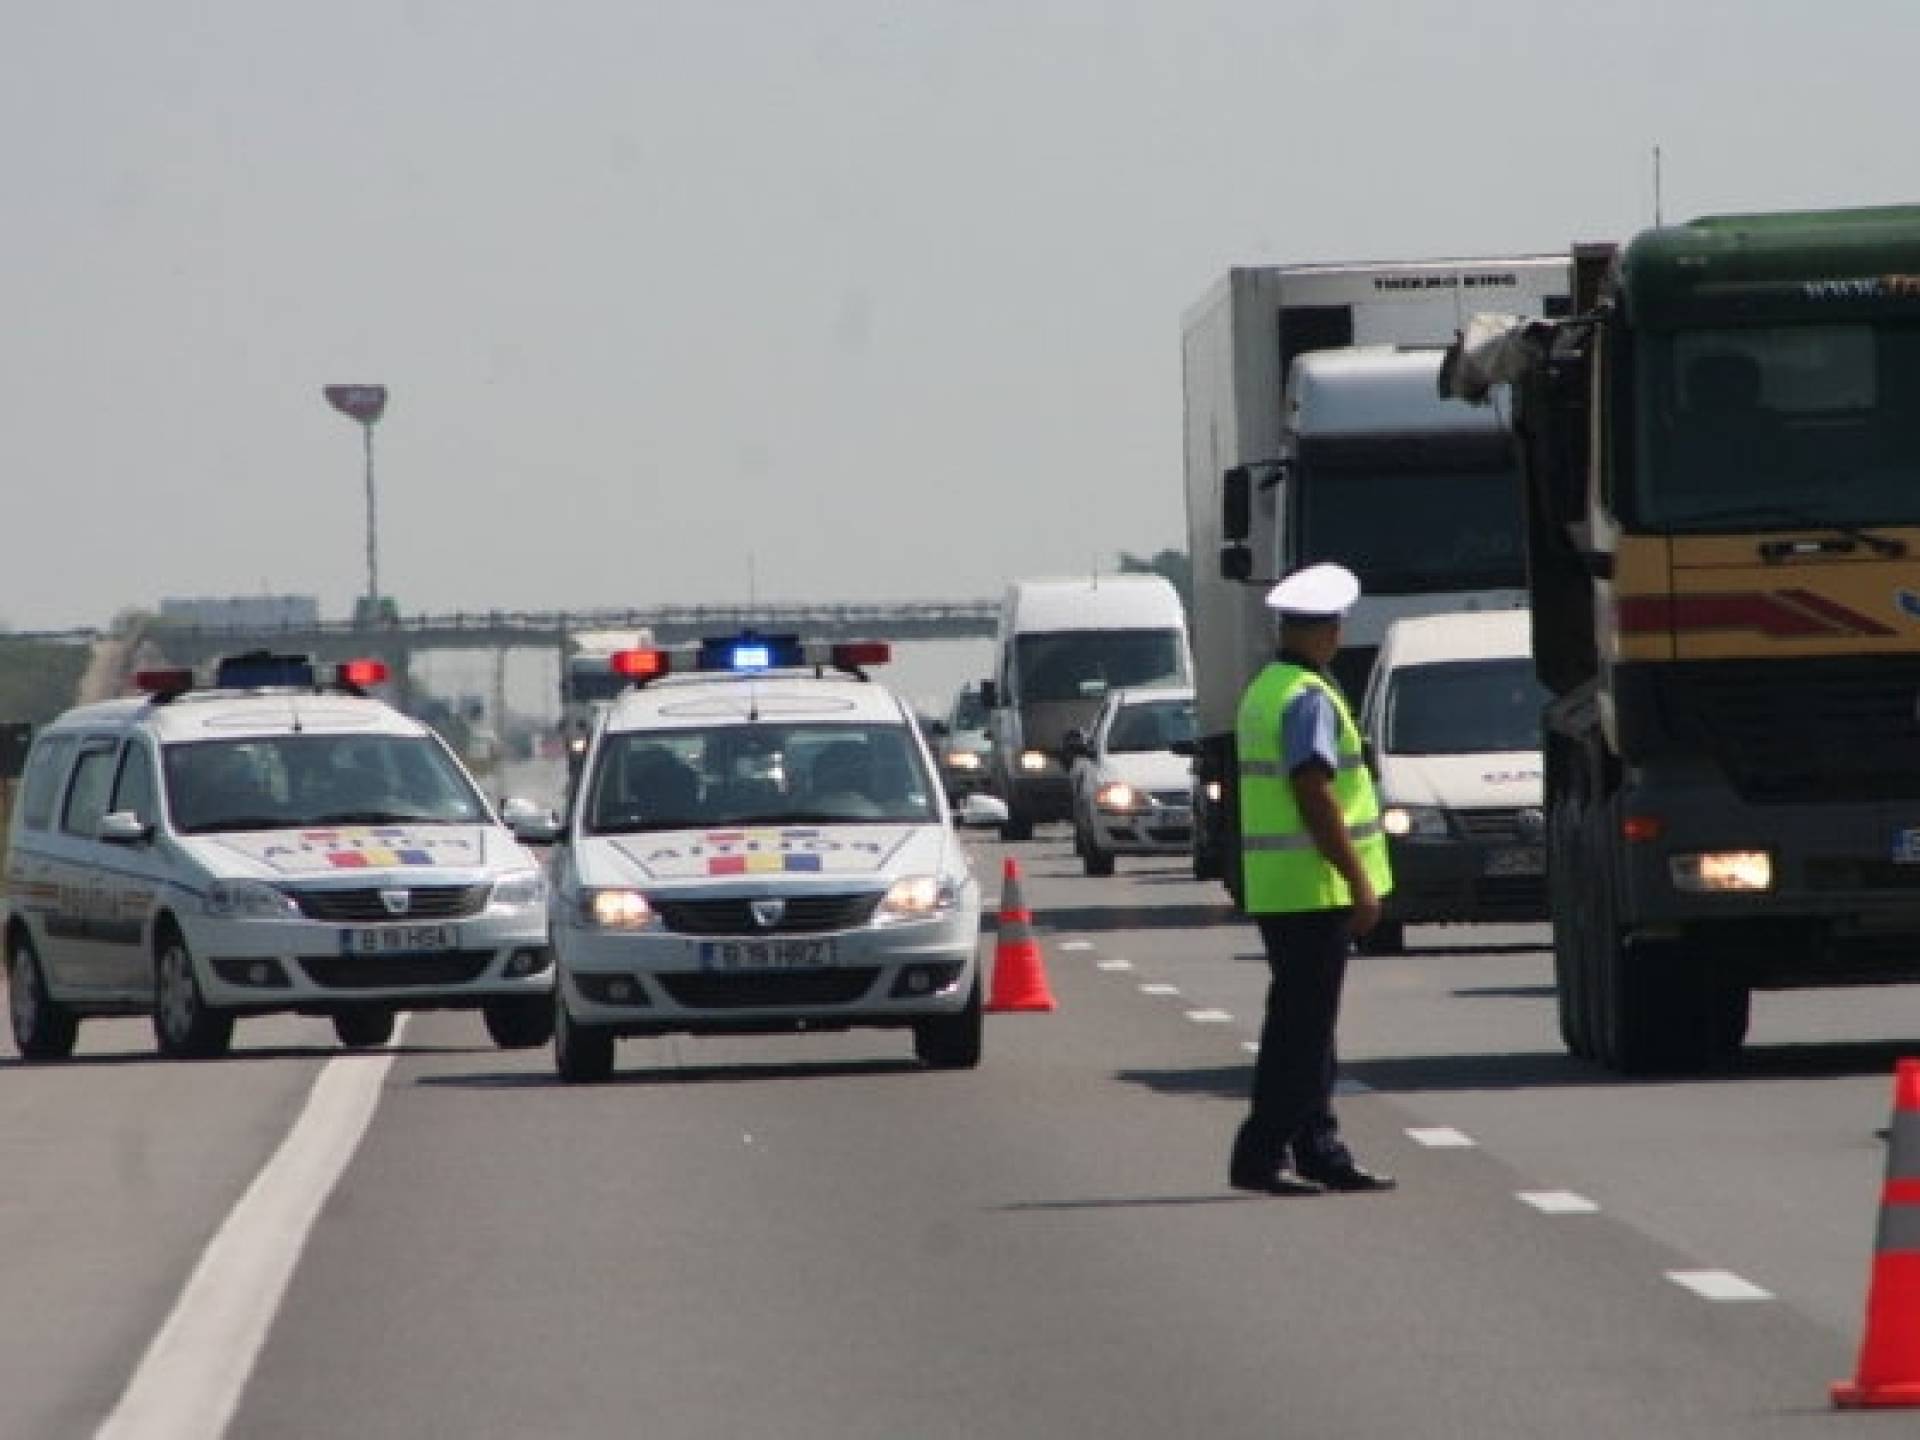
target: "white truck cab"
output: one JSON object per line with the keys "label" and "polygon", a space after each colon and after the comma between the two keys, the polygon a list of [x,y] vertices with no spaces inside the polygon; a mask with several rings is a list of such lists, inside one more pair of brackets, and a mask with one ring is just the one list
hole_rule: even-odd
{"label": "white truck cab", "polygon": [[1529,610],[1472,611],[1406,618],[1389,625],[1362,705],[1360,725],[1373,761],[1395,882],[1382,922],[1361,947],[1378,954],[1403,948],[1405,924],[1545,919],[1546,905],[1540,714],[1546,696],[1533,670]]}
{"label": "white truck cab", "polygon": [[347,1046],[384,1044],[401,1009],[476,1008],[503,1049],[542,1045],[550,1032],[553,970],[546,925],[547,882],[539,862],[500,821],[456,757],[430,729],[365,692],[386,675],[379,662],[348,662],[326,679],[307,658],[258,653],[222,661],[210,686],[185,669],[142,672],[142,695],[70,709],[34,738],[11,823],[0,931],[4,933],[10,1012],[16,1046],[29,1061],[66,1058],[86,1017],[150,1014],[161,1053],[193,1058],[225,1052],[237,1018],[282,1011],[327,1016]]}

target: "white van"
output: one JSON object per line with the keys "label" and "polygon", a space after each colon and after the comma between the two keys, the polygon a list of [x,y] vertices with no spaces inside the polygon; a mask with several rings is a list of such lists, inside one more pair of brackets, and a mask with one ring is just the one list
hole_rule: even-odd
{"label": "white van", "polygon": [[1547,917],[1540,724],[1545,695],[1532,663],[1530,610],[1454,612],[1399,620],[1389,626],[1363,702],[1360,724],[1372,754],[1395,880],[1382,923],[1362,944],[1370,953],[1389,953],[1403,947],[1405,924],[1542,920]]}
{"label": "white van", "polygon": [[1089,730],[1110,690],[1189,687],[1192,669],[1184,609],[1177,591],[1162,575],[1125,573],[1072,579],[1032,579],[1012,583],[1004,598],[998,623],[994,677],[981,687],[989,708],[989,786],[1009,809],[1002,836],[1010,841],[1030,838],[1035,822],[1068,820],[1072,813],[1071,785],[1062,747],[1069,730]]}

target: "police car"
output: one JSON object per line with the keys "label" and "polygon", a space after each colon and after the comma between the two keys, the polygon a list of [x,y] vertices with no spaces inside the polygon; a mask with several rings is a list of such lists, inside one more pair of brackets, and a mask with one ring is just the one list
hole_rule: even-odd
{"label": "police car", "polygon": [[609,1076],[618,1037],[672,1032],[747,1033],[886,1027],[910,1029],[917,1057],[934,1068],[973,1068],[981,1055],[980,892],[910,708],[864,672],[889,658],[885,644],[803,645],[791,636],[709,639],[691,653],[641,649],[617,653],[611,663],[632,683],[597,723],[553,863],[552,933],[558,964],[554,1042],[557,1071],[569,1083]]}
{"label": "police car", "polygon": [[237,1017],[278,1011],[326,1016],[346,1046],[384,1044],[401,1009],[478,1008],[495,1042],[507,1049],[543,1045],[551,1034],[553,970],[546,929],[547,883],[538,861],[498,820],[461,764],[433,733],[365,691],[387,677],[379,661],[348,662],[324,679],[306,658],[256,653],[222,662],[211,686],[197,686],[191,669],[146,671],[135,677],[141,696],[74,708],[34,738],[14,810],[5,878],[4,929],[10,1015],[17,1048],[30,1061],[67,1057],[85,1017],[150,1013],[161,1053],[192,1058],[225,1052]]}

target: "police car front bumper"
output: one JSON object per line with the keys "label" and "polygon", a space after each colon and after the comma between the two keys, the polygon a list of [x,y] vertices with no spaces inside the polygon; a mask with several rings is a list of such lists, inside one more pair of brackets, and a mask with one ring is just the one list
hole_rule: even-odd
{"label": "police car front bumper", "polygon": [[1094,808],[1090,825],[1099,848],[1111,854],[1136,856],[1189,853],[1193,838],[1193,812],[1187,806],[1155,806],[1150,809],[1121,813]]}
{"label": "police car front bumper", "polygon": [[349,924],[200,917],[184,925],[206,1003],[214,1007],[240,1010],[324,1013],[349,1003],[386,1002],[405,1009],[476,1008],[491,999],[552,993],[554,969],[543,904],[452,920]]}
{"label": "police car front bumper", "polygon": [[939,917],[809,933],[694,935],[669,931],[659,919],[647,930],[619,932],[556,919],[554,936],[562,995],[574,1020],[630,1035],[675,1032],[733,1033],[902,1026],[965,1009],[977,980],[980,921],[977,898]]}

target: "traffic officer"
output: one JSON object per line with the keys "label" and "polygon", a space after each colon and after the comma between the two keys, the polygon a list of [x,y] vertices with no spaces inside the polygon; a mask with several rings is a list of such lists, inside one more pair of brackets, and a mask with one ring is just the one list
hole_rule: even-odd
{"label": "traffic officer", "polygon": [[1234,1188],[1276,1195],[1392,1189],[1393,1178],[1359,1166],[1341,1139],[1331,1103],[1336,1071],[1335,1030],[1351,941],[1377,925],[1391,878],[1377,801],[1356,725],[1327,668],[1340,647],[1342,619],[1360,594],[1358,578],[1339,564],[1317,564],[1288,575],[1268,593],[1266,604],[1279,613],[1279,654],[1252,681],[1239,704],[1237,731],[1244,908],[1258,924],[1272,976],[1252,1086],[1251,1112],[1235,1138],[1228,1175]]}

